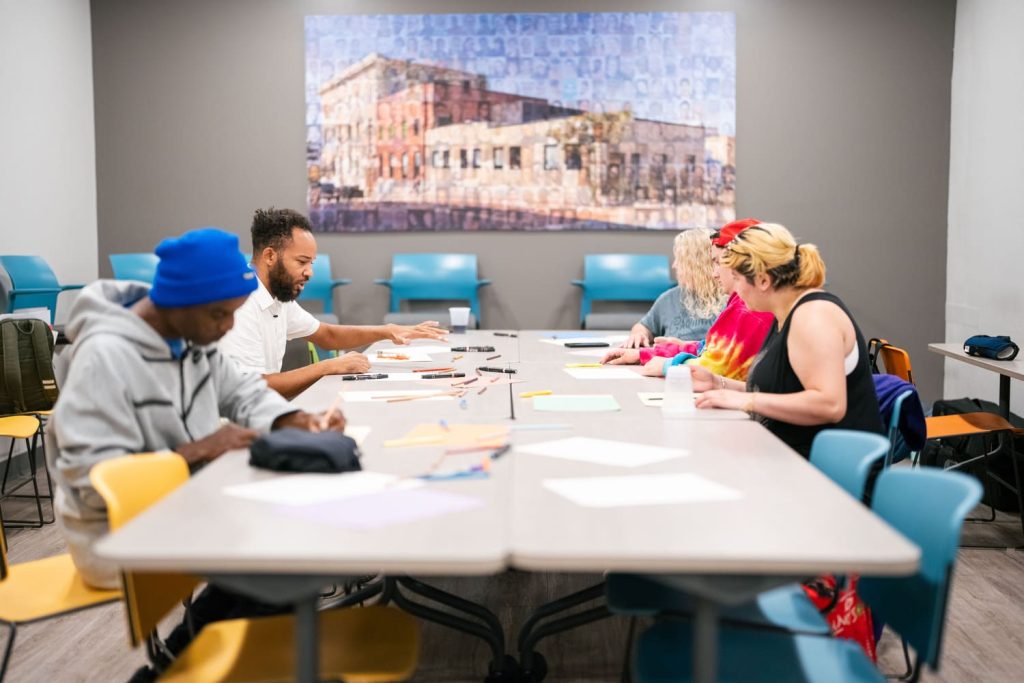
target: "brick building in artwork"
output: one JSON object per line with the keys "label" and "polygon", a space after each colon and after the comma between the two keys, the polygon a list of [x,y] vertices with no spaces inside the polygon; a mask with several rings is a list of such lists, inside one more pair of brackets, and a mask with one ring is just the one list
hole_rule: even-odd
{"label": "brick building in artwork", "polygon": [[470,207],[572,215],[570,219],[649,227],[677,226],[731,220],[735,177],[735,139],[702,126],[634,118],[629,112],[598,113],[563,107],[543,99],[489,90],[485,76],[447,68],[370,55],[321,87],[325,141],[318,168],[320,202],[343,199],[387,205]]}

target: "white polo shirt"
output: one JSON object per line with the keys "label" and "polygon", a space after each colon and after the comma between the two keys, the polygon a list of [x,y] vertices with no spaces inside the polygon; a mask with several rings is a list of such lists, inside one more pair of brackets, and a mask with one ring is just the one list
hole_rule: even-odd
{"label": "white polo shirt", "polygon": [[265,374],[280,373],[287,340],[308,337],[317,331],[321,322],[295,302],[281,302],[272,296],[262,282],[257,279],[258,288],[235,313],[234,326],[221,340],[219,346],[221,352],[234,359],[240,369]]}

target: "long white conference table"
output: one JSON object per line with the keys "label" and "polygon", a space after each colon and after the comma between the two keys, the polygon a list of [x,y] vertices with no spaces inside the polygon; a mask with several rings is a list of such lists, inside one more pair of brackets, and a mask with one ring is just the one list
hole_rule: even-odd
{"label": "long white conference table", "polygon": [[[717,678],[717,606],[741,602],[773,586],[827,572],[906,576],[919,566],[919,550],[761,426],[735,411],[700,411],[692,417],[670,420],[641,402],[637,392],[660,392],[660,378],[633,377],[584,379],[571,376],[566,364],[596,362],[599,349],[564,349],[559,333],[540,331],[474,331],[452,336],[446,346],[494,346],[494,352],[449,352],[435,342],[396,347],[384,343],[368,350],[375,372],[396,373],[424,367],[456,367],[466,378],[344,381],[341,377],[324,378],[294,401],[305,410],[325,410],[344,388],[342,407],[352,428],[371,427],[362,445],[364,470],[400,476],[394,490],[352,500],[367,518],[352,520],[352,508],[329,501],[299,505],[229,495],[225,489],[286,476],[249,467],[247,452],[230,452],[203,469],[180,488],[97,545],[97,553],[131,570],[189,572],[265,600],[296,605],[297,680],[316,680],[316,608],[319,589],[341,578],[378,573],[394,578],[382,596],[415,614],[479,635],[490,643],[493,655],[488,680],[511,680],[518,672],[508,665],[500,623],[485,608],[433,590],[414,577],[491,575],[508,569],[594,573],[618,571],[648,574],[691,593],[695,599],[695,680],[703,682]],[[443,422],[445,426],[492,425],[507,431],[511,450],[494,462],[489,476],[436,481],[406,491],[400,484],[429,471],[445,447],[430,442],[404,447],[384,446],[418,426]],[[609,394],[620,408],[609,412],[545,412],[519,393],[550,390],[552,396]],[[571,452],[529,452],[538,445],[572,437],[627,442],[603,461]],[[451,382],[470,380],[464,395],[394,402],[383,401],[384,392],[450,388]],[[421,607],[401,595],[401,586],[463,612],[462,618]],[[431,361],[386,363],[375,352],[428,353]],[[480,452],[445,457],[443,470],[466,468],[481,461]],[[434,512],[390,519],[396,509],[420,505]],[[674,457],[648,459],[644,445],[673,449]],[[475,372],[481,366],[515,369],[515,374]],[[584,374],[601,373],[612,368],[581,368]],[[495,377],[521,381],[503,386]]]}

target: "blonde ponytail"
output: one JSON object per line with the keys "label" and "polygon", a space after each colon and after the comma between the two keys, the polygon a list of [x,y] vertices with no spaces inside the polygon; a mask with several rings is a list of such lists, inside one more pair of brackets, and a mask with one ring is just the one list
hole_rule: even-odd
{"label": "blonde ponytail", "polygon": [[751,282],[755,275],[767,274],[771,278],[773,287],[817,288],[824,284],[826,269],[818,248],[812,244],[798,245],[790,232],[783,225],[762,223],[740,233],[730,242],[720,260],[720,264],[737,272]]}

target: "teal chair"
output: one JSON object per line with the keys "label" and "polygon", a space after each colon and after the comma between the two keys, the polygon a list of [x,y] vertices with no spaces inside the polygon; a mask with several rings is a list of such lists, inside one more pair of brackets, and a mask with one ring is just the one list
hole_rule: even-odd
{"label": "teal chair", "polygon": [[670,276],[669,259],[664,255],[636,254],[589,254],[584,257],[584,276],[582,280],[571,280],[572,284],[582,289],[580,316],[581,327],[587,328],[587,317],[591,314],[592,302],[597,301],[654,301],[659,295],[677,284]]}
{"label": "teal chair", "polygon": [[[981,499],[982,488],[978,481],[966,475],[930,469],[893,468],[880,474],[873,496],[873,510],[922,550],[919,571],[908,577],[861,577],[857,591],[876,616],[905,638],[915,650],[916,659],[910,680],[919,680],[922,662],[935,671],[939,666],[943,629],[963,519]],[[879,683],[887,681],[855,642],[827,637],[727,626],[720,631],[719,681],[868,681]],[[692,664],[692,628],[689,622],[664,620],[650,628],[640,637],[634,671],[639,682],[690,681]]]}
{"label": "teal chair", "polygon": [[445,253],[407,253],[393,255],[391,279],[375,279],[374,283],[386,286],[390,289],[389,313],[399,313],[402,300],[466,300],[476,321],[480,321],[480,310],[478,292],[479,288],[490,284],[490,280],[478,278],[477,256],[473,254]]}
{"label": "teal chair", "polygon": [[318,254],[313,263],[313,273],[311,278],[304,287],[299,297],[299,301],[312,300],[322,300],[324,315],[334,315],[333,304],[333,293],[336,288],[352,283],[350,279],[333,279],[330,258],[329,254]]}
{"label": "teal chair", "polygon": [[83,288],[82,284],[68,285],[60,285],[55,275],[44,259],[38,256],[12,255],[1,255],[0,266],[6,273],[9,283],[4,283],[7,306],[7,312],[12,312],[17,309],[43,307],[49,309],[51,325],[56,311],[58,295],[65,291]]}
{"label": "teal chair", "polygon": [[[858,500],[862,500],[871,470],[887,455],[889,441],[880,435],[848,430],[823,430],[813,441],[810,456],[811,463]],[[721,609],[722,622],[754,625],[765,628],[810,634],[827,635],[831,632],[826,621],[798,584],[788,584],[759,594],[753,601],[737,606],[727,606]],[[633,616],[655,616],[667,614],[691,615],[694,607],[689,594],[647,576],[630,574],[609,574],[606,581],[606,594],[611,612]]]}
{"label": "teal chair", "polygon": [[154,253],[125,253],[121,254],[109,254],[109,259],[112,269],[114,278],[118,280],[132,280],[152,284],[159,259]]}

